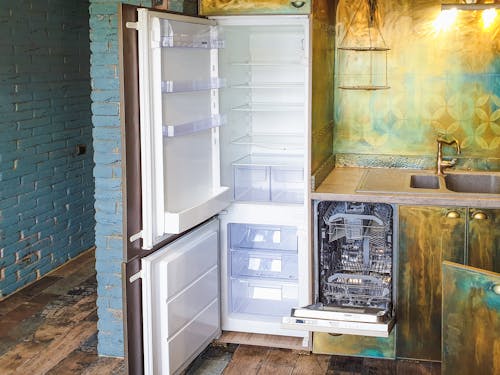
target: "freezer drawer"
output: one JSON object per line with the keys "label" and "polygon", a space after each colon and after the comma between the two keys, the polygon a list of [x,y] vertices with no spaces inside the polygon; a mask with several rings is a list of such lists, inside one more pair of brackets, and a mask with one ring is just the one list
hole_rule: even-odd
{"label": "freezer drawer", "polygon": [[231,304],[231,313],[256,314],[268,316],[281,316],[288,313],[293,306],[297,304],[298,300],[298,284],[294,283],[285,283],[267,280],[236,279],[234,277],[231,281],[231,294],[230,298]]}
{"label": "freezer drawer", "polygon": [[297,252],[298,247],[297,228],[291,226],[269,225],[231,223],[229,226],[229,242],[231,250],[275,250]]}
{"label": "freezer drawer", "polygon": [[253,277],[272,278],[296,280],[298,276],[298,255],[289,252],[267,251],[231,251],[230,255],[231,259],[231,276],[236,277]]}

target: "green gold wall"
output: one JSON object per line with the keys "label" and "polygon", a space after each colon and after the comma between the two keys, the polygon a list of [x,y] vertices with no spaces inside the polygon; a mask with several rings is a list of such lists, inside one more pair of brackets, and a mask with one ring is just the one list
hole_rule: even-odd
{"label": "green gold wall", "polygon": [[[480,12],[460,11],[455,21],[448,30],[437,31],[434,23],[440,13],[440,1],[430,0],[413,1],[405,0],[379,0],[377,14],[381,32],[390,50],[388,54],[387,66],[389,89],[372,91],[335,89],[335,120],[334,153],[343,154],[422,156],[435,156],[437,134],[442,133],[455,137],[461,142],[463,158],[471,158],[496,160],[500,159],[500,9],[493,24],[485,30]],[[340,0],[337,11],[337,46],[341,42],[347,26],[358,8],[359,1]],[[336,59],[336,80],[340,79],[345,69]],[[351,28],[349,32],[362,32]]]}

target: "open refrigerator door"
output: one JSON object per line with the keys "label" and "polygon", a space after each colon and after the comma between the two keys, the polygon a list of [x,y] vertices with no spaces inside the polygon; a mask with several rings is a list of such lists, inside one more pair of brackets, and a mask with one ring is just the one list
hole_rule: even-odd
{"label": "open refrigerator door", "polygon": [[225,45],[218,39],[218,32],[214,21],[153,11],[141,8],[138,12],[138,21],[134,26],[138,30],[139,50],[139,72],[142,196],[143,229],[141,234],[144,249],[150,249],[171,234],[178,234],[190,229],[215,215],[228,206],[231,200],[230,189],[220,185],[220,154],[219,127],[225,125],[225,118],[219,112],[219,88],[225,84],[218,76],[218,49]]}

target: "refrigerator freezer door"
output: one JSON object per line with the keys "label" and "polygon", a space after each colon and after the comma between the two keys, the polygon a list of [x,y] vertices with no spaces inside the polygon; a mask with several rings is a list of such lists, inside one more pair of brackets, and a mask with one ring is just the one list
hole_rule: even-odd
{"label": "refrigerator freezer door", "polygon": [[140,8],[138,13],[139,75],[140,105],[141,161],[143,230],[141,234],[144,249],[150,249],[171,234],[177,234],[190,229],[218,213],[230,203],[230,190],[220,184],[220,158],[219,127],[224,125],[225,117],[219,113],[218,90],[224,83],[218,76],[218,49],[224,45],[219,39],[214,21],[178,15],[156,12]]}
{"label": "refrigerator freezer door", "polygon": [[220,317],[218,247],[219,227],[218,220],[214,219],[150,255],[142,259],[143,326],[144,342],[144,373],[158,375],[179,373],[215,338],[220,335]]}

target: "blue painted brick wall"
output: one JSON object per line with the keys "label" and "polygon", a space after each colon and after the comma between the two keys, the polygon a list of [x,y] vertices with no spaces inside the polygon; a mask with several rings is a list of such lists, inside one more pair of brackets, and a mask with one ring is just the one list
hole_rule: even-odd
{"label": "blue painted brick wall", "polygon": [[[123,237],[121,161],[121,140],[120,113],[118,29],[118,7],[121,1],[115,0],[90,0],[91,73],[92,85],[92,114],[94,149],[94,161],[96,225],[96,263],[98,286],[98,354],[106,356],[124,356],[124,344],[121,265],[124,260]],[[151,0],[131,0],[126,2],[134,5],[151,6]]]}
{"label": "blue painted brick wall", "polygon": [[[94,192],[90,100],[88,2],[80,0],[2,0],[0,7],[0,123],[0,299],[38,278],[94,245]],[[76,144],[87,144],[87,154],[79,156],[75,155]]]}

